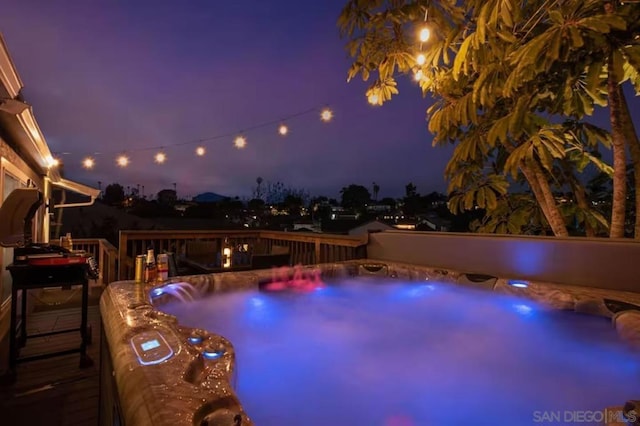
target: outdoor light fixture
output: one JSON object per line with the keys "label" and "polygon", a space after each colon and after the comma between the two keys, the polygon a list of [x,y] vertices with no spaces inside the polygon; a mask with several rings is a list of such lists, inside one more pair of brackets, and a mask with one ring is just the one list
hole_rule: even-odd
{"label": "outdoor light fixture", "polygon": [[375,93],[370,93],[367,97],[369,104],[374,105],[378,105],[379,103],[379,96]]}
{"label": "outdoor light fixture", "polygon": [[49,156],[45,159],[48,168],[53,168],[59,166],[59,160],[50,156]]}
{"label": "outdoor light fixture", "polygon": [[206,151],[204,147],[200,146],[196,148],[196,152],[195,150],[197,156],[204,156],[204,155]]}
{"label": "outdoor light fixture", "polygon": [[128,166],[129,164],[129,158],[125,155],[120,155],[116,160],[116,162],[118,166],[123,168]]}
{"label": "outdoor light fixture", "polygon": [[425,64],[426,60],[426,58],[424,54],[421,53],[417,55],[416,60],[417,64],[421,66]]}
{"label": "outdoor light fixture", "polygon": [[329,122],[333,118],[333,114],[331,110],[327,108],[326,108],[322,110],[321,115],[321,120],[325,122]]}
{"label": "outdoor light fixture", "polygon": [[247,142],[245,137],[243,136],[239,136],[234,140],[234,144],[236,148],[241,149],[246,147]]}
{"label": "outdoor light fixture", "polygon": [[509,280],[508,283],[510,286],[518,288],[527,288],[529,284],[527,281],[519,280]]}
{"label": "outdoor light fixture", "polygon": [[232,258],[232,248],[227,239],[226,238],[223,245],[222,254],[222,268],[231,268],[232,264],[231,260]]}
{"label": "outdoor light fixture", "polygon": [[165,153],[161,151],[156,154],[154,158],[155,162],[159,164],[163,164],[166,160],[167,158]]}
{"label": "outdoor light fixture", "polygon": [[285,136],[288,134],[288,127],[285,125],[283,124],[279,127],[278,131],[280,135]]}
{"label": "outdoor light fixture", "polygon": [[421,81],[423,79],[424,75],[422,71],[423,70],[418,70],[414,75],[415,82],[416,81]]}
{"label": "outdoor light fixture", "polygon": [[0,110],[8,113],[16,115],[21,114],[25,110],[31,106],[19,100],[15,99],[0,99]]}
{"label": "outdoor light fixture", "polygon": [[93,168],[95,164],[95,160],[93,158],[89,157],[88,157],[84,159],[82,164],[84,169],[91,169]]}

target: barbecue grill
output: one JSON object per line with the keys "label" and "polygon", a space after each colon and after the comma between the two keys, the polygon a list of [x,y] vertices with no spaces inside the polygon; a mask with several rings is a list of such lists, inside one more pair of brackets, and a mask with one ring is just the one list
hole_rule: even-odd
{"label": "barbecue grill", "polygon": [[[15,367],[17,363],[77,352],[81,353],[80,367],[90,366],[92,362],[86,354],[86,345],[90,343],[91,333],[87,323],[88,285],[89,279],[98,279],[97,265],[94,258],[82,252],[75,252],[54,244],[33,242],[33,219],[44,201],[41,192],[35,188],[20,188],[12,191],[0,207],[0,246],[14,248],[13,263],[5,267],[11,272],[12,284],[9,375],[15,379]],[[50,287],[69,287],[74,285],[82,285],[82,313],[81,324],[79,328],[27,335],[26,299],[28,290]],[[19,348],[25,345],[28,338],[41,337],[80,330],[82,342],[79,348],[27,357],[19,358]],[[17,307],[18,291],[22,292],[20,320],[19,328],[17,318]],[[18,328],[20,332],[17,340]]]}

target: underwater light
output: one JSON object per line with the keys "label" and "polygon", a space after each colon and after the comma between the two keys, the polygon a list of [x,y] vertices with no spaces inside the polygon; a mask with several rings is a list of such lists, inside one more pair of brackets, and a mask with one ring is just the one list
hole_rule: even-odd
{"label": "underwater light", "polygon": [[200,344],[203,340],[203,339],[201,335],[197,333],[192,333],[187,339],[190,344],[195,344],[193,345]]}
{"label": "underwater light", "polygon": [[152,297],[158,297],[164,294],[163,288],[156,288],[152,290]]}
{"label": "underwater light", "polygon": [[225,352],[224,348],[217,347],[215,348],[206,348],[202,353],[205,358],[211,360],[217,359],[221,357]]}
{"label": "underwater light", "polygon": [[526,281],[518,280],[509,280],[508,283],[510,286],[518,288],[527,288],[529,285],[530,284]]}

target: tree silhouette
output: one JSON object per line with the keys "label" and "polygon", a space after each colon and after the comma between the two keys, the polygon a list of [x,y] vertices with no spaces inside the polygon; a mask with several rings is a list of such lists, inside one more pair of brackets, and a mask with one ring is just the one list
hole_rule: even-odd
{"label": "tree silhouette", "polygon": [[379,189],[380,191],[380,186],[375,182],[373,182],[373,198],[376,202],[378,198]]}
{"label": "tree silhouette", "polygon": [[124,203],[125,195],[124,189],[121,185],[117,183],[113,183],[106,187],[104,192],[103,201],[107,204],[115,206],[120,206]]}

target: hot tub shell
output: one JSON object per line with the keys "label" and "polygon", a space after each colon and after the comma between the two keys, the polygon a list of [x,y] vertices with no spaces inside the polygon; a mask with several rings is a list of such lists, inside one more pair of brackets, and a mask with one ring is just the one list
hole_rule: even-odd
{"label": "hot tub shell", "polygon": [[[123,424],[128,426],[143,425],[253,425],[249,413],[245,413],[234,391],[235,355],[232,343],[212,331],[181,327],[176,318],[161,311],[161,306],[170,296],[160,289],[172,283],[186,282],[194,288],[197,297],[215,293],[259,288],[260,284],[272,280],[273,270],[257,270],[253,271],[177,277],[163,283],[152,286],[126,281],[115,282],[109,285],[101,298],[100,305],[103,326],[100,423],[104,425]],[[623,339],[640,351],[640,311],[632,308],[640,305],[640,294],[587,287],[576,287],[550,283],[528,282],[526,288],[516,287],[510,279],[462,273],[455,271],[367,259],[363,260],[308,266],[302,270],[320,269],[323,278],[336,278],[361,275],[370,276],[381,276],[416,282],[435,281],[468,286],[530,298],[552,309],[572,310],[609,317]],[[142,365],[131,342],[134,336],[149,332],[160,333],[174,352],[169,358],[156,364]],[[605,301],[623,301],[622,306],[632,307],[615,312]],[[219,348],[213,360],[204,355],[205,348],[211,352],[211,348]]]}

